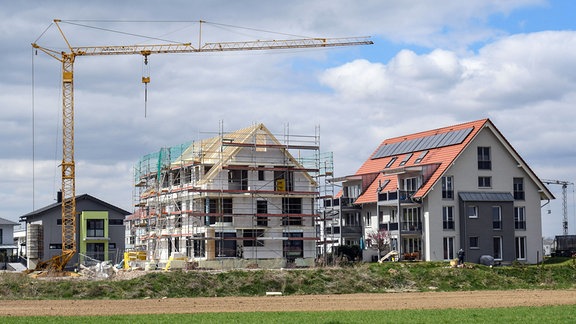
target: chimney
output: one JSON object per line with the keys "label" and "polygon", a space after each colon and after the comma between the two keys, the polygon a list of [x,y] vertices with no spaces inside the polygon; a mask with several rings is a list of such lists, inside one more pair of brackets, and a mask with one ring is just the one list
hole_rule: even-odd
{"label": "chimney", "polygon": [[62,203],[62,192],[60,189],[57,193],[57,203]]}

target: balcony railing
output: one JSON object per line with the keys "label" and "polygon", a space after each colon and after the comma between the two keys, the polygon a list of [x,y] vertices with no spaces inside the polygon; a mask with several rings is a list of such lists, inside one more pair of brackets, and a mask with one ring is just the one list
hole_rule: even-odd
{"label": "balcony railing", "polygon": [[416,223],[412,222],[402,222],[401,224],[401,228],[402,232],[422,232],[422,223],[420,222]]}
{"label": "balcony railing", "polygon": [[341,230],[341,234],[342,236],[357,235],[361,235],[362,233],[362,227],[358,226],[342,226]]}
{"label": "balcony railing", "polygon": [[[422,231],[422,223],[407,222],[403,222],[402,224],[401,222],[401,229],[403,233],[421,233]],[[397,231],[399,227],[397,223],[382,223],[384,224],[379,224],[379,230],[392,231]]]}
{"label": "balcony railing", "polygon": [[358,198],[354,198],[342,197],[340,199],[340,206],[343,208],[360,208],[360,206],[358,205],[354,205],[354,201]]}
{"label": "balcony railing", "polygon": [[378,201],[394,201],[398,200],[398,193],[400,196],[400,201],[403,202],[412,202],[412,196],[414,195],[415,191],[411,191],[402,190],[398,191],[394,191],[380,192],[378,195]]}

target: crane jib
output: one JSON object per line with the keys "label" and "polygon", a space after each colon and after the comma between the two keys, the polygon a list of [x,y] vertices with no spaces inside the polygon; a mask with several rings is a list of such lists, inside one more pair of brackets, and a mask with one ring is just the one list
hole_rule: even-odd
{"label": "crane jib", "polygon": [[238,51],[255,50],[289,49],[294,48],[334,47],[341,46],[368,45],[374,44],[368,37],[354,37],[352,38],[321,38],[299,39],[277,40],[262,40],[242,42],[230,42],[206,43],[200,48],[193,47],[190,43],[160,44],[152,45],[130,45],[108,46],[94,46],[72,47],[71,52],[78,56],[107,55],[134,55],[136,54],[145,55],[165,53],[183,53],[206,52]]}

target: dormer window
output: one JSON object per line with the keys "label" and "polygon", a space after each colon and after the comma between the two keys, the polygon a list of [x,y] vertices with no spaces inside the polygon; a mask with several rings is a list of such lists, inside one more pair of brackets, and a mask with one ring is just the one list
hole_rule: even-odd
{"label": "dormer window", "polygon": [[425,156],[427,155],[428,151],[428,150],[424,151],[423,151],[414,162],[414,164],[418,164],[421,163]]}
{"label": "dormer window", "polygon": [[386,168],[390,168],[397,159],[397,157],[392,157],[390,161],[389,161],[385,167]]}
{"label": "dormer window", "polygon": [[412,157],[413,153],[408,153],[410,154],[406,154],[403,159],[400,163],[399,165],[402,166],[406,164],[409,160]]}

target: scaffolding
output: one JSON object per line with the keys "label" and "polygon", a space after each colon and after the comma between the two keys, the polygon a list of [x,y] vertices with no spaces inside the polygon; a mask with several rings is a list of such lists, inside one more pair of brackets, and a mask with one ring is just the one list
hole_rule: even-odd
{"label": "scaffolding", "polygon": [[318,126],[314,135],[291,135],[287,125],[282,136],[273,135],[262,123],[232,132],[225,132],[221,123],[219,132],[208,138],[162,149],[139,160],[134,169],[134,214],[127,219],[127,247],[134,251],[146,251],[147,261],[163,265],[176,254],[184,256],[190,261],[212,268],[226,264],[236,267],[266,267],[313,266],[318,254],[317,243],[322,235],[317,225],[324,207],[320,196],[334,196],[328,179],[333,173],[332,153],[320,154],[320,134]]}

